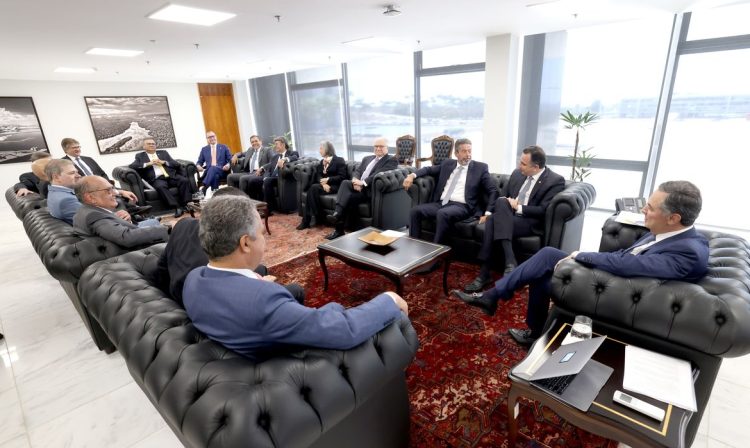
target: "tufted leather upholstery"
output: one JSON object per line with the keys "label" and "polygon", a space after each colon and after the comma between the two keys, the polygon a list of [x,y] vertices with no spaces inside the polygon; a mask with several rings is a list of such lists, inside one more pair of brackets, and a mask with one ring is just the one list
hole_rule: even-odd
{"label": "tufted leather upholstery", "polygon": [[280,211],[286,213],[290,213],[301,210],[299,201],[300,197],[298,182],[294,175],[294,173],[298,166],[311,165],[318,163],[318,159],[310,157],[304,157],[292,162],[286,163],[279,173],[277,192],[277,203]]}
{"label": "tufted leather upholstery", "polygon": [[183,443],[190,447],[332,447],[336,446],[381,447],[405,447],[408,442],[408,398],[405,387],[404,371],[415,355],[418,344],[416,333],[407,319],[393,324],[358,347],[345,351],[311,349],[259,363],[253,362],[208,339],[196,330],[182,308],[169,298],[150,281],[163,248],[163,244],[95,264],[84,273],[79,288],[83,300],[118,348],[135,380]]}
{"label": "tufted leather upholstery", "polygon": [[10,187],[5,194],[6,199],[11,208],[19,219],[23,220],[24,216],[30,211],[46,207],[46,199],[36,193],[32,193],[22,197],[16,197],[13,187]]}
{"label": "tufted leather upholstery", "polygon": [[417,146],[415,137],[410,135],[404,135],[396,139],[396,155],[399,165],[411,166],[415,158]]}
{"label": "tufted leather upholstery", "polygon": [[[122,189],[133,192],[138,199],[138,205],[150,205],[152,208],[152,213],[156,213],[165,211],[169,211],[167,205],[162,202],[156,189],[146,188],[139,173],[128,166],[119,166],[114,168],[112,175],[114,179],[118,181]],[[191,191],[198,192],[198,187],[196,181],[197,168],[194,162],[177,159],[180,165],[177,170],[178,174],[186,177],[190,183]],[[169,189],[176,198],[179,192],[175,186]]]}
{"label": "tufted leather upholstery", "polygon": [[[372,195],[371,202],[362,202],[356,212],[347,217],[350,227],[359,228],[373,226],[382,229],[398,229],[408,225],[411,199],[402,186],[403,181],[408,174],[415,170],[410,167],[403,167],[379,173],[375,177],[372,186]],[[296,170],[295,175],[300,186],[300,210],[303,210],[306,202],[307,192],[311,185],[316,164],[309,164]],[[322,208],[326,214],[331,214],[335,211],[336,194],[321,195]],[[347,179],[351,179],[360,162],[354,161],[347,161]]]}
{"label": "tufted leather upholstery", "polygon": [[111,352],[114,348],[99,326],[97,322],[92,319],[86,308],[82,305],[76,289],[79,280],[84,270],[93,263],[124,253],[125,249],[98,237],[85,235],[80,232],[70,225],[51,216],[46,208],[29,211],[23,220],[25,230],[36,252],[50,275],[60,282],[88,329],[95,343],[100,350]]}
{"label": "tufted leather upholstery", "polygon": [[430,161],[432,166],[439,165],[443,161],[452,157],[453,151],[454,139],[447,135],[443,135],[433,139],[431,142],[431,149],[432,153],[430,157],[417,159],[416,164],[417,168],[421,167],[421,162]]}
{"label": "tufted leather upholstery", "polygon": [[[596,196],[595,188],[587,183],[566,181],[565,189],[556,195],[547,208],[545,220],[545,234],[514,238],[514,252],[519,262],[528,258],[545,246],[555,247],[570,253],[580,247],[585,211],[591,206]],[[479,224],[478,218],[471,218],[455,224],[447,243],[452,247],[454,256],[474,263],[483,241],[485,224]],[[431,176],[423,176],[416,179],[409,191],[414,206],[431,201],[432,192],[435,187],[436,179]],[[435,222],[426,220],[422,222],[422,239],[431,240],[434,236]],[[511,178],[509,174],[489,174],[501,190]],[[486,193],[479,201],[479,209],[486,210],[489,198]],[[502,266],[502,251],[494,251],[495,263]]]}
{"label": "tufted leather upholstery", "polygon": [[[585,314],[594,318],[594,330],[620,337],[627,342],[690,361],[700,369],[696,390],[700,413],[691,419],[687,437],[688,445],[695,433],[723,357],[737,357],[750,353],[750,243],[736,236],[723,233],[700,230],[709,240],[709,272],[700,282],[663,281],[651,278],[623,278],[570,261],[564,261],[555,272],[552,281],[554,307],[548,323],[555,319],[570,319],[577,314]],[[607,251],[628,247],[648,229],[620,224],[611,219],[604,224],[600,250]]]}

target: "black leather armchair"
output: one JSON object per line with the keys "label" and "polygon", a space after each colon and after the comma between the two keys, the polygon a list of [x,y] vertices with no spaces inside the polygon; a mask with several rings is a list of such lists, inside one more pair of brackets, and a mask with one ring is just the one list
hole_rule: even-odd
{"label": "black leather armchair", "polygon": [[[513,242],[514,252],[519,262],[526,260],[545,246],[551,246],[567,252],[572,252],[580,247],[585,212],[595,200],[596,194],[594,187],[587,183],[566,181],[565,189],[553,198],[546,211],[544,234],[515,238]],[[447,243],[453,248],[454,257],[471,262],[476,262],[476,255],[480,250],[484,235],[484,224],[479,224],[477,217],[456,223]],[[423,176],[416,179],[409,191],[414,206],[430,201],[436,180],[433,176]],[[421,237],[429,241],[434,237],[435,221],[424,220],[422,224]],[[510,175],[490,173],[500,191],[510,179]],[[503,266],[502,251],[493,251],[494,263],[499,266]],[[487,209],[488,195],[483,195],[478,206],[483,210]]]}
{"label": "black leather armchair", "polygon": [[[155,189],[147,187],[138,172],[128,166],[119,166],[114,168],[112,175],[114,179],[118,181],[122,189],[133,192],[138,199],[138,205],[148,205],[152,207],[152,213],[171,211],[161,200],[158,193]],[[181,166],[177,170],[179,175],[185,176],[190,184],[191,190],[194,193],[198,191],[196,180],[197,169],[195,163],[191,161],[177,159]],[[169,189],[177,198],[178,194],[176,186]]]}
{"label": "black leather armchair", "polygon": [[355,446],[362,448],[403,447],[408,446],[409,408],[404,371],[414,358],[418,344],[416,333],[407,318],[394,323],[358,347],[344,351],[311,349],[259,363],[253,362],[208,339],[193,326],[184,309],[158,289],[151,279],[164,245],[150,247],[90,266],[81,279],[79,290],[84,302],[118,348],[135,380],[184,445],[190,447],[336,447]]}
{"label": "black leather armchair", "polygon": [[6,200],[17,217],[22,220],[27,213],[32,210],[37,210],[46,207],[46,199],[36,193],[32,193],[22,197],[17,197],[12,186],[5,193]]}
{"label": "black leather armchair", "polygon": [[[750,244],[741,238],[729,234],[700,230],[708,238],[710,248],[708,274],[696,284],[678,281],[664,281],[651,278],[623,278],[567,260],[555,271],[552,283],[554,305],[547,323],[551,324],[556,319],[569,322],[579,313],[593,318],[593,330],[635,345],[689,361],[700,371],[695,384],[698,411],[690,420],[685,436],[686,446],[690,446],[694,438],[723,358],[743,356],[750,353]],[[620,224],[611,219],[604,224],[600,251],[610,251],[631,246],[648,229]]]}
{"label": "black leather armchair", "polygon": [[[405,177],[415,170],[407,167],[403,167],[379,173],[375,176],[372,187],[372,201],[361,203],[358,208],[346,217],[349,228],[359,228],[371,226],[383,229],[398,229],[408,225],[411,199],[402,186]],[[300,192],[300,210],[304,210],[308,190],[311,186],[315,168],[315,163],[298,167],[294,174],[298,181]],[[336,194],[321,195],[322,208],[326,214],[331,214],[335,211]],[[347,179],[351,179],[360,162],[354,161],[347,161]]]}
{"label": "black leather armchair", "polygon": [[309,157],[304,157],[292,162],[285,163],[284,167],[280,171],[278,178],[277,197],[277,202],[278,210],[284,213],[291,213],[300,210],[299,193],[299,189],[298,182],[294,174],[298,167],[318,163],[317,159]]}

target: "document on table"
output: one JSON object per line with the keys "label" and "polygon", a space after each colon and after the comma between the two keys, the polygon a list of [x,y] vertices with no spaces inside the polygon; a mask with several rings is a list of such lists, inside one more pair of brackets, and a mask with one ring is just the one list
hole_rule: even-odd
{"label": "document on table", "polygon": [[615,220],[617,222],[630,225],[634,225],[644,227],[645,225],[645,215],[641,213],[636,213],[623,210],[616,215]]}
{"label": "document on table", "polygon": [[693,412],[697,412],[694,384],[690,362],[629,345],[625,348],[625,367],[623,385],[626,390],[642,394]]}
{"label": "document on table", "polygon": [[398,238],[405,236],[406,236],[406,233],[400,232],[393,230],[387,230],[380,233],[382,236]]}

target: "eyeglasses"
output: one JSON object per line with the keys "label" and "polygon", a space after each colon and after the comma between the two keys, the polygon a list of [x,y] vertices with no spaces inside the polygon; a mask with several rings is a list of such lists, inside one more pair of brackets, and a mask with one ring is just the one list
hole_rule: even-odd
{"label": "eyeglasses", "polygon": [[216,138],[216,135],[207,135],[206,137],[207,139]]}
{"label": "eyeglasses", "polygon": [[106,191],[110,194],[114,194],[116,191],[117,190],[113,187],[109,187],[107,188],[98,189],[94,190],[90,190],[89,193],[93,193],[102,191]]}
{"label": "eyeglasses", "polygon": [[374,145],[374,148],[386,148],[389,146],[385,145]]}

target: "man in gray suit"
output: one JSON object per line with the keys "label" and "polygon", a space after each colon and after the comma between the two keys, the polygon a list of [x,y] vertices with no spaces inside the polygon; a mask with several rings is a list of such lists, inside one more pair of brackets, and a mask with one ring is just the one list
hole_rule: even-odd
{"label": "man in gray suit", "polygon": [[247,184],[249,179],[253,176],[260,176],[260,167],[269,163],[273,154],[269,148],[263,147],[261,138],[256,135],[252,135],[250,139],[251,146],[246,152],[237,154],[232,157],[231,161],[232,167],[239,167],[239,172],[234,172],[228,176],[227,181],[228,186],[239,188],[243,191],[247,191]]}
{"label": "man in gray suit", "polygon": [[165,242],[168,238],[168,231],[166,227],[160,225],[140,228],[135,224],[118,216],[114,212],[117,206],[114,187],[104,178],[92,175],[83,177],[75,186],[75,193],[82,205],[75,214],[73,221],[75,227],[89,234],[98,236],[125,248],[131,248]]}

